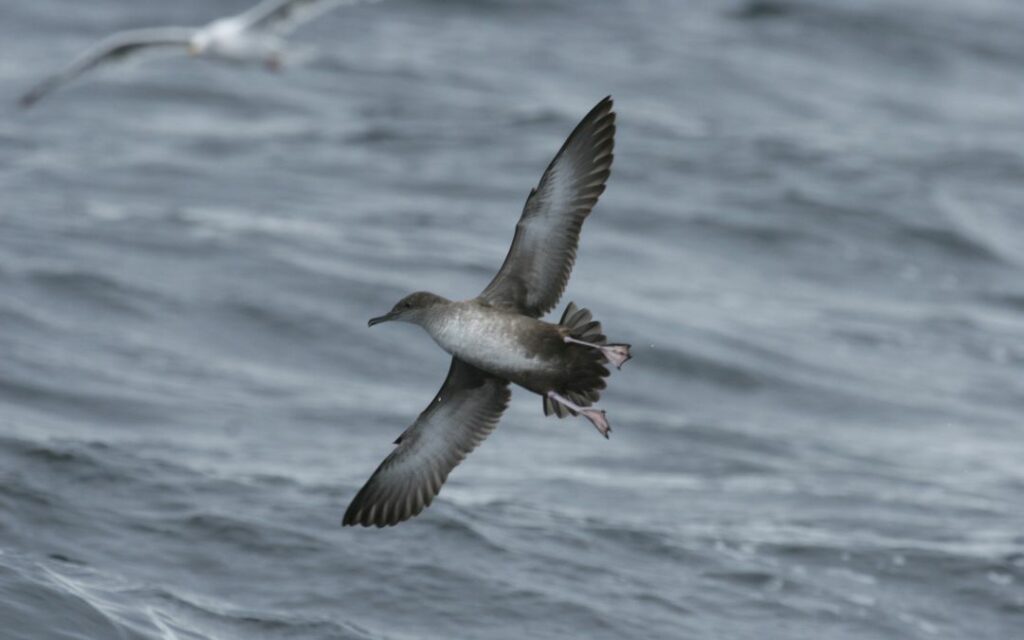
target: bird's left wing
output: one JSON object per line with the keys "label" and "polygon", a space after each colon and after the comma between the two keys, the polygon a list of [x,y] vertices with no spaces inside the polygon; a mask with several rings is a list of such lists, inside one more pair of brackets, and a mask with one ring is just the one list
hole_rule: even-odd
{"label": "bird's left wing", "polygon": [[179,27],[164,27],[132,30],[115,33],[89,48],[64,69],[46,78],[21,97],[19,103],[22,108],[29,108],[47,94],[92,69],[110,62],[117,61],[142,50],[163,47],[179,47],[184,51],[194,33],[194,29]]}
{"label": "bird's left wing", "polygon": [[573,266],[582,225],[603,192],[613,159],[615,116],[611,97],[606,97],[587,114],[570,135],[544,173],[538,185],[529,195],[517,226],[511,247],[500,270],[479,297],[488,303],[512,308],[521,313],[535,317],[541,316],[554,307],[565,288]]}
{"label": "bird's left wing", "polygon": [[454,357],[447,378],[434,400],[396,441],[397,448],[385,459],[352,501],[343,518],[342,525],[391,526],[417,515],[432,502],[451,470],[495,428],[511,396],[507,382],[488,374]]}
{"label": "bird's left wing", "polygon": [[361,0],[266,0],[236,17],[243,24],[244,28],[259,31],[271,31],[280,34],[288,33],[304,23],[338,6],[356,4]]}

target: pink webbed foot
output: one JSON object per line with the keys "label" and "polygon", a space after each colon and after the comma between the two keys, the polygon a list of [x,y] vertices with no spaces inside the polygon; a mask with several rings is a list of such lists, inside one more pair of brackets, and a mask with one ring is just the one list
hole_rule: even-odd
{"label": "pink webbed foot", "polygon": [[599,347],[602,352],[605,356],[617,369],[621,369],[622,365],[631,358],[630,350],[630,345],[626,344],[612,344]]}
{"label": "pink webbed foot", "polygon": [[606,412],[603,410],[591,409],[585,409],[579,412],[591,422],[601,435],[608,439],[611,428],[606,416]]}
{"label": "pink webbed foot", "polygon": [[631,345],[625,344],[616,344],[600,345],[587,342],[567,336],[563,339],[567,343],[577,344],[600,350],[606,359],[618,369],[627,361],[632,358],[629,349]]}
{"label": "pink webbed foot", "polygon": [[603,410],[582,407],[553,391],[548,391],[548,397],[576,413],[582,415],[588,419],[598,431],[603,436],[607,439],[611,430],[610,424],[606,417],[606,412]]}

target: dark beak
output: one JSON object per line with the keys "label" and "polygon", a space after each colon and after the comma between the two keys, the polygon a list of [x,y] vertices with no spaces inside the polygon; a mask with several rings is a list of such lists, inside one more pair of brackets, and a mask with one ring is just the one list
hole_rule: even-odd
{"label": "dark beak", "polygon": [[368,326],[371,327],[378,324],[392,320],[395,314],[389,312],[388,314],[370,319],[368,322]]}

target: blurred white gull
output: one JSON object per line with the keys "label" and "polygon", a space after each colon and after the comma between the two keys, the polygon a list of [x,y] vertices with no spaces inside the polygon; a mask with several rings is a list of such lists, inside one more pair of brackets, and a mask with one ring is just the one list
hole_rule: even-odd
{"label": "blurred white gull", "polygon": [[200,27],[165,27],[128,30],[115,33],[92,46],[65,68],[43,80],[20,98],[19,103],[23,108],[29,108],[47,94],[86,72],[110,62],[120,60],[140,52],[161,49],[185,52],[196,57],[204,57],[239,62],[262,62],[268,69],[277,70],[283,63],[285,36],[302,24],[337,6],[357,4],[360,0],[265,0],[243,13],[218,19]]}

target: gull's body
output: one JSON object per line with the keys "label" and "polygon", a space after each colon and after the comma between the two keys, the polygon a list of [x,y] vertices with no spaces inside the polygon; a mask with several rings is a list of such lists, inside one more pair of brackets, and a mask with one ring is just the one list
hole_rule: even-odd
{"label": "gull's body", "polygon": [[234,62],[260,62],[272,70],[282,66],[285,50],[285,36],[299,26],[329,9],[342,4],[352,4],[357,0],[265,0],[241,14],[220,18],[200,27],[161,27],[118,32],[102,40],[87,50],[62,70],[45,79],[20,98],[19,103],[24,108],[30,107],[52,91],[97,67],[141,53],[160,50]]}
{"label": "gull's body", "polygon": [[613,158],[615,118],[610,97],[604,99],[581,121],[552,161],[526,203],[508,254],[498,274],[477,298],[455,302],[429,292],[414,293],[401,300],[387,315],[372,319],[370,325],[395,319],[420,325],[453,358],[448,377],[432,403],[396,441],[397,448],[388,456],[353,500],[344,517],[343,525],[391,526],[420,513],[437,494],[451,469],[494,429],[509,400],[510,382],[542,396],[545,415],[585,415],[605,438],[611,429],[603,411],[591,408],[605,386],[608,362],[618,367],[629,358],[629,345],[609,344],[589,312],[570,303],[557,324],[539,319],[557,304],[571,273],[582,224],[603,192]]}

